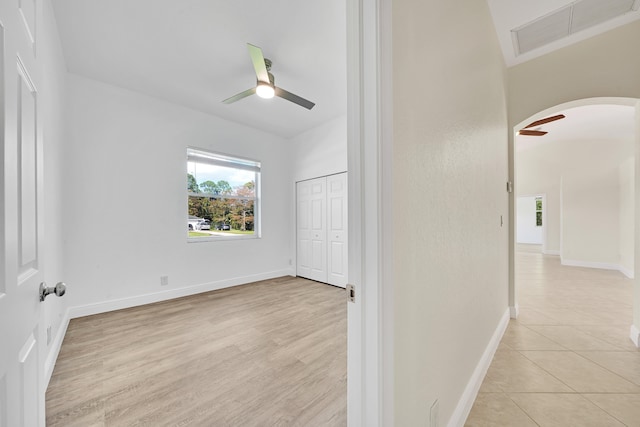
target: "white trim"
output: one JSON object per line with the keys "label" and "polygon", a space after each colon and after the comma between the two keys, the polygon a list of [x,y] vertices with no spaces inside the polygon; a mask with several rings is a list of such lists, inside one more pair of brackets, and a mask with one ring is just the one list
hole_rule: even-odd
{"label": "white trim", "polygon": [[508,325],[510,317],[510,311],[508,308],[504,313],[497,326],[467,385],[447,425],[449,427],[454,427],[463,426],[470,412],[479,390],[501,340]]}
{"label": "white trim", "polygon": [[627,268],[621,265],[619,265],[618,268],[618,270],[628,278],[630,279],[634,279],[634,270],[632,269]]}
{"label": "white trim", "polygon": [[630,332],[630,338],[635,345],[636,347],[640,348],[640,331],[635,325],[631,325]]}
{"label": "white trim", "polygon": [[633,278],[634,274],[632,270],[626,268],[618,264],[595,262],[576,260],[567,260],[563,258],[561,260],[561,264],[567,266],[581,267],[599,269],[611,270],[615,270],[620,272],[629,278]]}
{"label": "white trim", "polygon": [[568,260],[562,257],[561,263],[562,265],[569,266],[582,267],[599,269],[614,270],[618,270],[619,266],[616,264],[606,263],[600,262],[596,262],[577,260]]}
{"label": "white trim", "polygon": [[57,331],[55,337],[50,346],[44,365],[44,376],[45,392],[48,387],[56,362],[61,349],[62,345],[70,320],[70,311],[68,308],[64,313],[64,314]]}
{"label": "white trim", "polygon": [[380,69],[378,79],[379,88],[380,142],[380,176],[379,180],[380,202],[380,223],[386,225],[380,229],[380,296],[381,300],[379,317],[381,325],[380,334],[380,344],[382,348],[380,357],[381,385],[381,411],[380,426],[393,426],[395,417],[394,402],[395,383],[394,374],[394,356],[395,350],[394,325],[394,298],[393,239],[394,235],[393,192],[393,81],[392,0],[379,0],[378,9],[379,13],[378,20],[379,65]]}
{"label": "white trim", "polygon": [[362,261],[363,250],[362,239],[362,225],[364,218],[361,163],[363,162],[362,147],[362,99],[363,95],[361,71],[362,54],[362,6],[360,0],[347,0],[347,155],[348,169],[350,176],[348,182],[348,277],[348,283],[355,285],[355,303],[347,302],[347,415],[347,426],[352,427],[359,427],[363,425],[364,399],[364,364],[366,364],[364,346],[364,326],[362,308],[363,304]]}
{"label": "white trim", "polygon": [[[391,13],[391,0],[347,0],[347,114],[349,189],[349,282],[356,286],[356,302],[348,304],[347,373],[347,422],[350,427],[362,426],[373,427],[381,426],[384,419],[393,418],[393,396],[392,361],[384,360],[393,344],[385,334],[393,330],[393,325],[383,324],[383,313],[393,316],[389,308],[392,300],[383,302],[383,291],[387,297],[393,285],[382,280],[389,277],[392,260],[389,249],[385,250],[382,220],[385,214],[382,192],[382,174],[391,170],[381,155],[389,141],[393,104],[385,105],[380,98],[390,97],[390,75],[380,76],[391,69],[392,64],[388,62],[391,51],[390,35]],[[384,390],[383,381],[387,381],[388,390]],[[384,323],[394,321],[385,318]],[[383,259],[384,252],[389,258]],[[383,33],[382,28],[389,32]]]}
{"label": "white trim", "polygon": [[543,250],[542,253],[546,255],[549,255],[560,256],[560,251],[558,250]]}
{"label": "white trim", "polygon": [[269,272],[233,278],[174,289],[135,296],[111,300],[97,303],[72,307],[68,310],[70,319],[112,311],[173,299],[230,287],[289,275],[293,275],[291,269],[285,269]]}
{"label": "white trim", "polygon": [[517,303],[513,306],[510,306],[509,309],[509,314],[511,319],[517,319],[519,315],[519,306]]}

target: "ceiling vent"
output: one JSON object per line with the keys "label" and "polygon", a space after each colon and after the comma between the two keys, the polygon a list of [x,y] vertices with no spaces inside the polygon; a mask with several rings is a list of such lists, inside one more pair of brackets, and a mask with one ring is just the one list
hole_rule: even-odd
{"label": "ceiling vent", "polygon": [[597,25],[632,11],[637,11],[640,7],[640,0],[580,0],[572,3],[515,29],[511,30],[516,56],[523,54],[569,36],[578,32]]}

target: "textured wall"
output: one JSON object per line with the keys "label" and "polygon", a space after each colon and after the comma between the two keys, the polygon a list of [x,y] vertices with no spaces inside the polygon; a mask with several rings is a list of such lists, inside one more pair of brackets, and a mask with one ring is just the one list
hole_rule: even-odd
{"label": "textured wall", "polygon": [[[505,70],[492,22],[486,3],[468,0],[462,2],[397,0],[393,4],[394,141],[393,154],[395,328],[395,417],[397,426],[428,425],[430,404],[439,399],[440,425],[446,425],[507,306],[507,194],[504,187],[507,177],[507,127],[505,97]],[[500,215],[505,216],[505,226],[501,227]]]}

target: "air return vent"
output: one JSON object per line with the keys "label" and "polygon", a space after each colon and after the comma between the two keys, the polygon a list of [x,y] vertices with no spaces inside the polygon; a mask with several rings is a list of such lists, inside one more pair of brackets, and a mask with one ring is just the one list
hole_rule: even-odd
{"label": "air return vent", "polygon": [[546,45],[576,33],[632,11],[637,11],[640,6],[640,0],[580,0],[563,7],[524,25],[512,30],[512,35],[516,56]]}

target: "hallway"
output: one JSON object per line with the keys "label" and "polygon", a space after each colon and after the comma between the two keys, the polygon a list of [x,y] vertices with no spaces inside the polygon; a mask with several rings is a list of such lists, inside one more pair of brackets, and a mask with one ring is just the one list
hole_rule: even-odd
{"label": "hallway", "polygon": [[632,281],[616,271],[561,266],[559,257],[542,255],[538,246],[520,245],[517,254],[517,281],[520,310],[519,319],[511,321],[492,362],[465,426],[640,426],[640,350],[633,345],[629,338],[629,328],[632,322]]}

